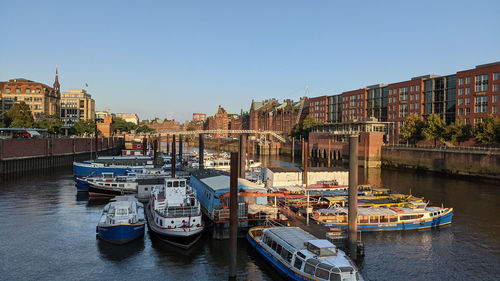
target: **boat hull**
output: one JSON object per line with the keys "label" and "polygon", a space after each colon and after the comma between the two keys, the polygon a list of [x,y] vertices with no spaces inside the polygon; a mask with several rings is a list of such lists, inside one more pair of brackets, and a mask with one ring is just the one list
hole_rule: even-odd
{"label": "boat hull", "polygon": [[182,228],[164,228],[157,225],[154,220],[149,203],[145,211],[146,215],[146,219],[148,224],[148,228],[158,237],[166,242],[185,249],[189,248],[193,245],[199,240],[204,229],[203,226],[197,228],[192,231],[187,231]]}
{"label": "boat hull", "polygon": [[[382,223],[357,223],[357,231],[388,231],[409,230],[413,230],[424,229],[443,226],[446,225],[451,224],[453,215],[453,211],[449,211],[449,212],[437,217],[425,220],[406,222]],[[324,225],[331,228],[345,228],[348,226],[347,223],[325,223]]]}
{"label": "boat hull", "polygon": [[77,191],[87,192],[88,190],[88,184],[85,178],[77,177],[75,177],[75,185],[77,189]]}
{"label": "boat hull", "polygon": [[285,277],[290,280],[315,280],[299,273],[294,271],[290,266],[286,265],[279,260],[276,256],[268,251],[264,248],[248,233],[247,233],[246,237],[249,242],[263,258],[275,268],[279,273]]}
{"label": "boat hull", "polygon": [[117,225],[111,226],[98,226],[98,234],[99,238],[105,241],[115,244],[124,244],[139,238],[144,235],[145,224],[144,223],[140,224]]}
{"label": "boat hull", "polygon": [[93,184],[88,184],[88,188],[89,196],[92,197],[112,197],[121,195],[132,194],[136,193],[135,191],[119,189],[120,188],[105,188],[97,186]]}
{"label": "boat hull", "polygon": [[79,162],[74,162],[73,165],[73,172],[74,176],[79,177],[93,175],[100,175],[103,173],[114,173],[114,175],[126,175],[129,168],[130,167],[96,167],[91,164],[87,163]]}

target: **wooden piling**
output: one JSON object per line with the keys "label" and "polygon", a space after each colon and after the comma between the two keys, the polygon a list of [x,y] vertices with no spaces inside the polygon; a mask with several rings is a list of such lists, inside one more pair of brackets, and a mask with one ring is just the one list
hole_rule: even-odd
{"label": "wooden piling", "polygon": [[231,279],[236,279],[237,255],[237,244],[238,222],[238,153],[233,152],[231,153],[230,168],[230,254],[229,277]]}
{"label": "wooden piling", "polygon": [[357,153],[358,145],[358,135],[349,135],[349,177],[348,206],[348,233],[349,251],[350,257],[354,260],[356,260],[357,250],[357,215],[358,211],[357,206],[357,194],[358,190],[357,186],[358,168],[358,157]]}
{"label": "wooden piling", "polygon": [[175,133],[172,137],[172,142],[171,167],[171,177],[174,178],[175,178],[176,162],[176,140]]}

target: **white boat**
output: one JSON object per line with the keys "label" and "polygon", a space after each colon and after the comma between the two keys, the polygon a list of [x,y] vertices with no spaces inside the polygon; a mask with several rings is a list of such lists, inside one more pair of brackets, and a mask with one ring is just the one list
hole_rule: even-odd
{"label": "white boat", "polygon": [[128,196],[118,196],[105,206],[97,226],[98,237],[101,239],[114,244],[123,244],[143,236],[145,221],[143,207],[142,203],[138,202],[134,197]]}
{"label": "white boat", "polygon": [[189,248],[199,239],[204,227],[200,204],[191,189],[187,184],[186,179],[176,178],[166,178],[163,186],[153,188],[146,210],[146,216],[149,228],[158,236],[167,242],[183,248]]}
{"label": "white boat", "polygon": [[259,226],[251,228],[248,232],[247,238],[251,245],[280,273],[290,280],[331,280],[340,281],[363,280],[357,268],[347,255],[326,239],[318,239],[307,232],[297,227],[271,227]]}

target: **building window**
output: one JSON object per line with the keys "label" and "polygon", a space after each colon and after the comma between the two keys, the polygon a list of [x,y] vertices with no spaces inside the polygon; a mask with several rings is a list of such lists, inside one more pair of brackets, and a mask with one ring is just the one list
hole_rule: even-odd
{"label": "building window", "polygon": [[462,105],[463,103],[463,99],[459,99],[458,101],[458,105]]}
{"label": "building window", "polygon": [[20,88],[16,88],[15,92],[18,93],[22,92],[21,91]]}
{"label": "building window", "polygon": [[469,115],[470,113],[470,108],[466,108],[465,111],[465,115]]}
{"label": "building window", "polygon": [[420,95],[418,93],[416,96],[416,97],[417,102],[420,98]]}
{"label": "building window", "polygon": [[414,86],[411,86],[411,92],[414,92]]}
{"label": "building window", "polygon": [[488,89],[488,75],[486,74],[482,75],[477,75],[476,78],[476,92],[487,91]]}
{"label": "building window", "polygon": [[493,95],[493,99],[492,97],[493,103],[497,103],[498,101],[498,95]]}
{"label": "building window", "polygon": [[459,78],[459,85],[463,85],[463,78]]}
{"label": "building window", "polygon": [[416,105],[416,109],[419,109],[419,105],[421,104],[417,103]]}
{"label": "building window", "polygon": [[404,87],[400,88],[400,100],[403,101],[408,100],[408,87]]}
{"label": "building window", "polygon": [[470,84],[471,83],[471,79],[472,78],[468,77],[466,79],[466,84]]}
{"label": "building window", "polygon": [[466,105],[470,105],[470,98],[466,98]]}
{"label": "building window", "polygon": [[486,96],[480,96],[475,98],[475,113],[486,113],[487,111],[487,106],[488,102],[487,101],[488,97]]}
{"label": "building window", "polygon": [[399,117],[405,118],[408,114],[408,104],[401,104],[400,107],[400,112]]}
{"label": "building window", "polygon": [[471,92],[471,89],[470,88],[466,88],[466,93],[468,96]]}
{"label": "building window", "polygon": [[29,93],[27,94],[31,93],[30,89],[28,88],[27,88],[25,89],[25,93]]}
{"label": "building window", "polygon": [[492,109],[492,113],[494,114],[498,114],[498,106],[493,106]]}
{"label": "building window", "polygon": [[498,80],[498,72],[494,72],[496,73],[493,73],[493,80],[496,80],[494,81]]}
{"label": "building window", "polygon": [[6,94],[11,93],[11,89],[10,88],[6,88],[5,93],[8,93]]}
{"label": "building window", "polygon": [[463,110],[461,107],[458,112],[458,114],[459,116],[463,115]]}
{"label": "building window", "polygon": [[498,84],[493,84],[493,91],[496,92],[498,91]]}
{"label": "building window", "polygon": [[420,91],[420,85],[418,85],[417,84],[416,89],[417,92]]}
{"label": "building window", "polygon": [[460,88],[459,91],[459,96],[463,95],[463,88]]}

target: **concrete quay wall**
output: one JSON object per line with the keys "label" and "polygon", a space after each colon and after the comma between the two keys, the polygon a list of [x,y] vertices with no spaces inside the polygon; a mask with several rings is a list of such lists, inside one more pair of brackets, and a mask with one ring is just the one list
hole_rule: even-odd
{"label": "concrete quay wall", "polygon": [[488,151],[473,151],[467,150],[463,151],[434,148],[400,147],[384,146],[382,149],[382,166],[388,167],[414,169],[445,173],[455,175],[476,176],[495,179],[500,179],[500,153]]}
{"label": "concrete quay wall", "polygon": [[[10,139],[0,140],[0,175],[9,175],[45,169],[63,167],[72,165],[73,161],[78,161],[89,160],[91,156],[95,157],[95,139],[87,138],[68,138],[62,139],[50,138],[48,139]],[[98,142],[98,147],[99,155],[119,155],[124,144],[123,138],[100,138]]]}

